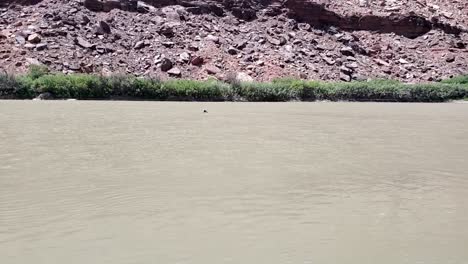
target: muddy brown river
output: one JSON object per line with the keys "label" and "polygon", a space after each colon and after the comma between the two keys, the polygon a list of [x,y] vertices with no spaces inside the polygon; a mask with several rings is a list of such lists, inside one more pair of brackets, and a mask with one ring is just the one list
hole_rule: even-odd
{"label": "muddy brown river", "polygon": [[124,264],[168,263],[221,264],[339,264],[415,264],[468,264],[468,104],[326,103],[196,103],[61,101],[0,101],[0,264],[101,263]]}

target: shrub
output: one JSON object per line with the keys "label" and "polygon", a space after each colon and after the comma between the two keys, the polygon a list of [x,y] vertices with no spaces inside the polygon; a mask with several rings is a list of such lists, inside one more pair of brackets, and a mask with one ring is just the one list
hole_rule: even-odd
{"label": "shrub", "polygon": [[133,91],[133,96],[138,98],[149,99],[154,99],[165,100],[168,96],[161,88],[162,85],[160,81],[155,79],[133,78],[132,80],[132,84],[131,88]]}
{"label": "shrub", "polygon": [[460,99],[465,98],[468,94],[468,88],[458,84],[451,85],[447,84],[418,84],[416,85],[409,85],[410,89],[411,98],[410,99],[411,101],[428,102],[441,102],[449,100]]}
{"label": "shrub", "polygon": [[442,83],[453,84],[463,84],[468,85],[468,74],[464,74],[466,75],[463,75],[455,77],[448,79],[442,81]]}
{"label": "shrub", "polygon": [[34,98],[37,94],[33,86],[34,82],[31,78],[24,76],[20,76],[16,78],[18,86],[16,87],[15,92],[15,96],[20,99],[30,99]]}
{"label": "shrub", "polygon": [[239,93],[240,97],[244,98],[249,101],[286,101],[299,99],[300,89],[291,89],[291,86],[285,85],[282,83],[267,83],[251,82],[246,83],[241,83]]}
{"label": "shrub", "polygon": [[106,98],[110,95],[111,91],[104,78],[99,76],[82,74],[70,75],[57,74],[55,75],[44,75],[34,80],[33,87],[39,93],[49,92],[56,98],[66,98],[89,99],[97,99]]}
{"label": "shrub", "polygon": [[468,86],[465,81],[465,77],[455,78],[440,83],[418,84],[404,84],[397,81],[389,80],[356,81],[352,82],[332,82],[310,81],[288,78],[275,79],[271,82],[243,82],[226,83],[211,79],[206,81],[184,80],[174,80],[164,81],[148,78],[140,78],[125,75],[105,77],[95,75],[79,74],[68,75],[46,73],[44,68],[38,68],[32,67],[27,75],[14,77],[5,73],[0,75],[0,96],[4,98],[32,98],[40,93],[49,92],[56,98],[99,99],[109,98],[113,96],[153,100],[185,100],[212,101],[235,100],[260,101],[279,101],[300,100],[307,101],[320,100],[375,101],[422,102],[438,102],[464,98],[468,97]]}
{"label": "shrub", "polygon": [[49,73],[49,71],[47,67],[43,65],[35,65],[33,64],[29,66],[29,67],[27,76],[34,80]]}
{"label": "shrub", "polygon": [[16,78],[6,73],[0,73],[0,97],[8,97],[14,95],[15,91],[15,90],[18,86],[18,84]]}
{"label": "shrub", "polygon": [[0,74],[0,97],[7,98],[30,99],[35,96],[35,92],[32,86],[32,80],[29,78],[23,76],[17,77],[4,73]]}
{"label": "shrub", "polygon": [[167,94],[169,99],[186,100],[209,100],[220,101],[228,99],[232,97],[233,95],[231,87],[227,84],[218,81],[212,80],[205,81],[185,80],[171,80],[163,83],[161,88]]}

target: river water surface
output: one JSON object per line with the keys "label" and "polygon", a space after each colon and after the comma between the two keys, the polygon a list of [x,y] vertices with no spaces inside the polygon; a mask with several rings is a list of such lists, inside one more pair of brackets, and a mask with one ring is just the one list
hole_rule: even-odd
{"label": "river water surface", "polygon": [[[101,263],[123,264],[136,263],[255,264],[316,263],[335,264],[468,263],[468,104],[310,103],[196,103],[53,101],[0,101],[0,264]],[[209,114],[201,113],[205,107]]]}

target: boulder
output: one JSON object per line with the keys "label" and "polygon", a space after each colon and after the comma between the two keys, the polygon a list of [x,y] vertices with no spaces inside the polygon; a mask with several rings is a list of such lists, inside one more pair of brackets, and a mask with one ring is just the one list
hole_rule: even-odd
{"label": "boulder", "polygon": [[219,37],[213,36],[214,35],[209,35],[204,39],[210,41],[211,41],[215,43],[219,43]]}
{"label": "boulder", "polygon": [[37,44],[36,46],[36,50],[39,51],[40,51],[44,50],[48,48],[48,45],[45,43],[40,43],[42,44]]}
{"label": "boulder", "polygon": [[137,11],[140,13],[146,13],[153,12],[157,9],[156,8],[143,2],[144,1],[137,1]]}
{"label": "boulder", "polygon": [[161,71],[166,72],[172,69],[173,65],[173,64],[171,60],[167,58],[163,58],[161,61],[161,63],[160,67]]}
{"label": "boulder", "polygon": [[269,40],[268,41],[272,44],[277,46],[284,45],[288,42],[287,41],[284,37],[276,38],[271,37],[267,39]]}
{"label": "boulder", "polygon": [[182,62],[186,62],[185,63],[190,61],[190,54],[186,52],[184,52],[180,54],[179,57]]}
{"label": "boulder", "polygon": [[37,47],[36,46],[35,44],[27,43],[23,46],[27,49],[30,49],[31,50]]}
{"label": "boulder", "polygon": [[350,82],[351,80],[351,76],[344,73],[340,73],[340,80],[347,82]]}
{"label": "boulder", "polygon": [[351,69],[345,66],[341,66],[340,69],[341,72],[345,74],[350,75],[353,73],[353,69]]}
{"label": "boulder", "polygon": [[335,60],[332,59],[332,58],[325,56],[323,56],[322,59],[329,65],[333,65],[335,64]]}
{"label": "boulder", "polygon": [[167,71],[168,74],[172,76],[179,77],[181,76],[181,70],[175,67]]}
{"label": "boulder", "polygon": [[205,68],[205,69],[208,74],[215,75],[221,72],[221,71],[222,70],[217,67],[213,65],[207,65]]}
{"label": "boulder", "polygon": [[111,29],[110,25],[106,22],[104,21],[100,21],[96,29],[96,33],[100,35],[111,34]]}
{"label": "boulder", "polygon": [[232,46],[229,46],[227,52],[231,55],[236,55],[238,52],[238,50]]}
{"label": "boulder", "polygon": [[18,35],[15,36],[15,39],[18,44],[22,45],[26,43],[26,40],[24,36],[18,34]]}
{"label": "boulder", "polygon": [[198,51],[199,49],[198,45],[195,43],[191,43],[190,45],[189,43],[188,50],[193,51]]}
{"label": "boulder", "polygon": [[95,46],[83,38],[82,37],[78,37],[74,39],[75,44],[76,44],[81,47],[86,49],[90,49],[94,47]]}
{"label": "boulder", "polygon": [[343,55],[348,56],[353,56],[355,55],[354,52],[353,48],[349,47],[343,47],[340,51]]}
{"label": "boulder", "polygon": [[89,9],[93,11],[100,12],[102,11],[107,12],[111,11],[113,9],[121,9],[126,10],[133,11],[137,10],[137,1],[129,0],[125,1],[119,0],[84,0],[84,6]]}
{"label": "boulder", "polygon": [[253,78],[246,73],[242,72],[238,72],[236,75],[236,80],[239,82],[253,82],[254,80]]}
{"label": "boulder", "polygon": [[35,100],[49,100],[54,99],[54,97],[51,93],[47,92],[39,94],[36,98],[33,99]]}
{"label": "boulder", "polygon": [[35,44],[40,43],[41,41],[41,36],[38,34],[34,33],[28,36],[28,42]]}
{"label": "boulder", "polygon": [[203,57],[197,56],[196,56],[192,58],[191,63],[192,65],[199,66],[203,64],[204,62],[204,61]]}
{"label": "boulder", "polygon": [[134,48],[135,49],[141,49],[145,47],[146,45],[144,41],[139,41],[135,43]]}
{"label": "boulder", "polygon": [[158,29],[158,33],[167,37],[170,38],[174,37],[175,33],[173,27],[169,25],[166,24],[164,25]]}
{"label": "boulder", "polygon": [[446,62],[450,62],[448,63],[454,62],[456,58],[455,55],[451,54],[447,54],[449,55],[446,55]]}

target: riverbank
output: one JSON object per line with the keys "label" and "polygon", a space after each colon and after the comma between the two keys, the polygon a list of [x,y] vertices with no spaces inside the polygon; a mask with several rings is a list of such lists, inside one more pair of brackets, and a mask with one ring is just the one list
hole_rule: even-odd
{"label": "riverbank", "polygon": [[374,101],[397,102],[442,102],[454,100],[462,100],[468,98],[468,75],[461,76],[439,82],[419,84],[407,84],[390,80],[380,80],[345,82],[328,82],[301,80],[289,78],[275,80],[271,82],[241,82],[233,78],[227,81],[209,80],[203,81],[175,79],[166,81],[130,76],[114,76],[108,77],[86,74],[67,75],[51,73],[39,68],[34,68],[26,75],[16,76],[5,74],[0,74],[0,99],[48,99],[113,100],[117,99],[136,100],[185,101],[250,101],[255,102],[266,101],[316,101],[320,100],[341,101]]}

